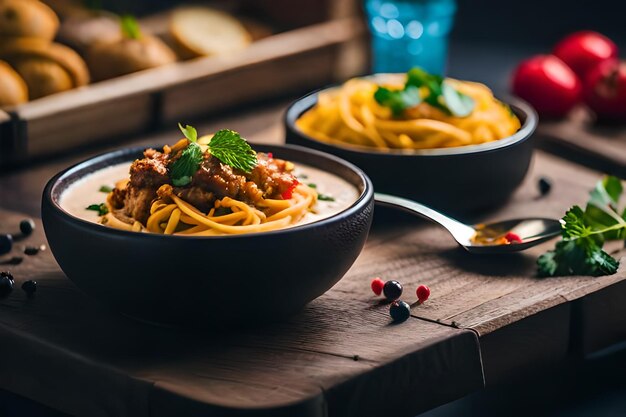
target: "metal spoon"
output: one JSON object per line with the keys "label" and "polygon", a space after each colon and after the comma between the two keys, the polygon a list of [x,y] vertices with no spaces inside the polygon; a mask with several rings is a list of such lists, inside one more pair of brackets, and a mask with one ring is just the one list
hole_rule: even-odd
{"label": "metal spoon", "polygon": [[[560,221],[553,219],[537,218],[514,219],[491,223],[471,226],[460,222],[426,206],[410,200],[394,196],[379,193],[375,193],[375,200],[377,204],[403,210],[435,222],[444,227],[461,246],[470,253],[491,254],[514,252],[524,250],[560,235],[561,231]],[[500,244],[476,244],[471,240],[479,230],[482,235],[502,236],[509,232],[517,234],[521,239],[522,243]]]}

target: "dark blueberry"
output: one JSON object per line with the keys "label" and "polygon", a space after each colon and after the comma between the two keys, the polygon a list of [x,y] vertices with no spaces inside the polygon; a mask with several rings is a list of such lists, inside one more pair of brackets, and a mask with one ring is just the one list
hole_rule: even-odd
{"label": "dark blueberry", "polygon": [[24,252],[25,254],[30,256],[38,254],[40,250],[40,248],[35,246],[27,246],[24,248]]}
{"label": "dark blueberry", "polygon": [[10,279],[12,281],[14,281],[14,278],[11,272],[7,271],[0,271],[0,277],[6,277]]}
{"label": "dark blueberry", "polygon": [[0,276],[0,297],[2,297],[6,296],[12,291],[14,283],[8,276]]}
{"label": "dark blueberry", "polygon": [[538,181],[538,187],[541,195],[545,195],[549,193],[552,187],[552,182],[549,178],[545,177],[541,177]]}
{"label": "dark blueberry", "polygon": [[22,284],[21,288],[29,295],[31,295],[35,293],[37,289],[37,282],[32,280],[27,280]]}
{"label": "dark blueberry", "polygon": [[31,219],[25,219],[20,222],[19,227],[21,232],[24,236],[28,236],[32,233],[35,228],[35,224],[33,220]]}
{"label": "dark blueberry", "polygon": [[13,238],[12,235],[8,234],[0,234],[0,255],[3,254],[9,253],[12,249],[13,242]]}
{"label": "dark blueberry", "polygon": [[396,300],[390,304],[390,310],[389,308],[390,315],[395,323],[400,323],[406,321],[410,316],[410,306],[405,302],[400,300]]}
{"label": "dark blueberry", "polygon": [[403,287],[399,282],[394,280],[390,280],[385,283],[383,287],[383,293],[386,298],[391,301],[398,299],[402,294]]}

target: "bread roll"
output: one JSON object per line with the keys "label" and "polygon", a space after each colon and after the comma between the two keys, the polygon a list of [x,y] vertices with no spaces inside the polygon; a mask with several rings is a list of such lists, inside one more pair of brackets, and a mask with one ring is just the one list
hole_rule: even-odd
{"label": "bread roll", "polygon": [[1,38],[22,37],[27,37],[38,38],[50,41],[54,38],[59,26],[59,20],[53,10],[43,3],[35,0],[0,0],[0,43],[5,41]]}
{"label": "bread roll", "polygon": [[177,46],[177,50],[182,58],[189,58],[232,53],[243,49],[251,43],[251,36],[245,28],[237,19],[226,13],[211,8],[199,6],[190,6],[177,9],[172,13],[170,25],[170,32]]}
{"label": "bread roll", "polygon": [[25,81],[28,86],[29,94],[29,98],[32,100],[52,94],[69,90],[74,87],[73,79],[68,72],[60,65],[56,62],[45,58],[32,57],[19,60],[14,64],[17,71]]}
{"label": "bread roll", "polygon": [[15,38],[8,42],[0,43],[0,59],[4,59],[12,65],[24,65],[24,62],[30,59],[43,59],[56,63],[68,73],[72,81],[72,86],[75,87],[86,85],[89,81],[89,73],[86,65],[82,58],[73,50],[63,45],[56,43],[50,43],[45,40],[37,38]]}
{"label": "bread roll", "polygon": [[158,38],[148,35],[143,35],[138,39],[120,37],[117,41],[96,43],[89,48],[86,55],[86,59],[94,80],[97,81],[111,78],[176,62],[176,55],[167,45]]}
{"label": "bread roll", "polygon": [[15,70],[4,61],[0,61],[0,107],[15,105],[28,101],[28,89],[25,82]]}

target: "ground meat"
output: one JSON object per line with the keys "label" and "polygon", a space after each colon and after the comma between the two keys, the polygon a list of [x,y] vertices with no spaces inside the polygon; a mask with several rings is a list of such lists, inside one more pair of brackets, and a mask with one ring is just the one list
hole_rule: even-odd
{"label": "ground meat", "polygon": [[215,196],[213,192],[203,190],[202,188],[195,186],[189,187],[173,187],[173,193],[180,198],[188,202],[195,207],[204,212],[208,212],[213,206],[215,200]]}
{"label": "ground meat", "polygon": [[291,173],[287,171],[287,161],[272,158],[268,158],[266,154],[258,154],[258,163],[251,173],[245,176],[263,190],[265,196],[269,198],[278,198],[288,190],[293,188],[294,184],[298,184],[295,178]]}
{"label": "ground meat", "polygon": [[125,214],[145,224],[146,221],[149,216],[151,204],[157,196],[156,191],[160,186],[169,182],[169,179],[167,167],[169,156],[153,149],[147,149],[144,153],[145,158],[133,162],[130,169],[130,180],[124,194],[124,208]]}
{"label": "ground meat", "polygon": [[[193,176],[191,184],[180,187],[171,187],[171,192],[206,213],[212,207],[215,200],[226,196],[250,203],[255,203],[264,198],[278,198],[297,184],[295,177],[289,171],[288,162],[278,159],[270,158],[264,154],[258,154],[258,165],[248,174],[224,164],[216,158],[206,154],[201,166]],[[181,152],[163,153],[148,148],[144,154],[145,158],[133,162],[130,171],[130,180],[126,188],[112,197],[116,204],[122,201],[125,214],[145,224],[153,201],[157,198],[157,191],[163,184],[172,184],[167,167],[180,157]]]}
{"label": "ground meat", "polygon": [[135,187],[145,187],[157,189],[159,186],[169,182],[169,179],[167,167],[169,156],[153,149],[147,149],[144,153],[145,158],[134,161],[130,169],[130,184]]}

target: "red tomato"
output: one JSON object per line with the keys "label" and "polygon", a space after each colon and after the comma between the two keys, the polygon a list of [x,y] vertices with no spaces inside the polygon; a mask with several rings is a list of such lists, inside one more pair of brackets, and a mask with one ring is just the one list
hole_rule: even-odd
{"label": "red tomato", "polygon": [[626,62],[613,59],[601,63],[589,72],[584,83],[584,99],[588,106],[597,114],[599,119],[617,120],[626,121]]}
{"label": "red tomato", "polygon": [[549,117],[561,117],[567,114],[581,99],[582,83],[573,71],[557,57],[550,55],[537,55],[520,63],[514,73],[512,85],[514,93],[532,104],[541,115]]}
{"label": "red tomato", "polygon": [[610,39],[599,33],[591,31],[580,31],[569,35],[560,41],[554,48],[553,54],[558,57],[563,61],[583,80],[587,73],[601,62],[608,59],[617,58],[618,54],[617,46]]}

